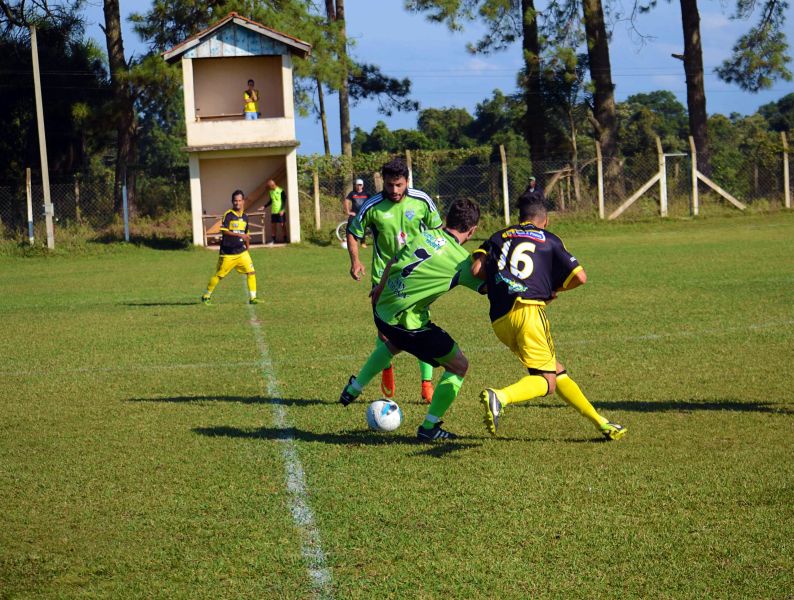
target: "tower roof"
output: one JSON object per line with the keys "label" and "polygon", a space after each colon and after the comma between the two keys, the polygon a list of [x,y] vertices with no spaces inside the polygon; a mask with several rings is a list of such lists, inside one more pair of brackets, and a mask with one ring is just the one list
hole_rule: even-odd
{"label": "tower roof", "polygon": [[[167,62],[174,62],[187,53],[195,54],[191,58],[230,56],[245,56],[271,54],[261,44],[257,47],[251,48],[250,40],[241,40],[239,44],[236,33],[238,27],[248,34],[247,38],[264,39],[270,42],[269,47],[280,46],[286,50],[303,58],[309,55],[311,51],[311,44],[294,37],[261,24],[240,15],[235,12],[231,12],[222,19],[190,37],[161,54]],[[205,52],[201,52],[201,46],[206,43],[212,44],[213,40],[217,42],[214,46]]]}

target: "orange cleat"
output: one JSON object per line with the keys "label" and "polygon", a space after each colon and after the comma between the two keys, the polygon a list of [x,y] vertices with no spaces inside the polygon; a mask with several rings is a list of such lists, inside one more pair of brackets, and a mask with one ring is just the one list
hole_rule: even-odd
{"label": "orange cleat", "polygon": [[382,371],[381,390],[385,398],[393,399],[395,392],[395,383],[393,366],[391,365]]}
{"label": "orange cleat", "polygon": [[434,390],[432,382],[428,380],[423,380],[421,384],[421,397],[424,403],[429,404],[431,403],[434,392]]}

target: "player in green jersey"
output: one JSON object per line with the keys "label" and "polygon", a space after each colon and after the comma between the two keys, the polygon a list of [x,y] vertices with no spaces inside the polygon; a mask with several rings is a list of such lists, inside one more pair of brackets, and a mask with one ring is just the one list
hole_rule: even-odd
{"label": "player in green jersey", "polygon": [[385,266],[381,279],[371,292],[375,321],[382,344],[375,349],[358,374],[351,377],[340,396],[339,402],[346,406],[355,400],[370,381],[401,351],[406,351],[434,366],[441,366],[445,370],[435,390],[425,419],[418,429],[417,436],[422,441],[454,439],[456,435],[441,428],[441,419],[458,394],[468,368],[468,361],[452,337],[430,320],[429,307],[440,296],[459,285],[478,291],[484,290],[484,282],[473,275],[471,256],[462,246],[476,231],[480,214],[479,207],[468,199],[454,201],[450,208],[444,229],[423,231],[397,253]]}
{"label": "player in green jersey", "polygon": [[[430,197],[422,191],[408,187],[409,170],[403,160],[396,158],[383,165],[381,172],[384,183],[384,190],[365,201],[347,229],[347,245],[350,257],[350,274],[358,282],[366,275],[366,270],[359,257],[359,243],[363,242],[366,230],[370,229],[374,238],[371,274],[373,288],[379,282],[386,264],[401,249],[423,231],[442,227],[442,223],[435,205]],[[420,360],[421,384],[421,398],[429,403],[433,397],[432,378],[432,366]],[[394,377],[392,365],[388,364],[383,370],[381,387],[385,396],[394,397]],[[376,340],[376,348],[382,344]]]}
{"label": "player in green jersey", "polygon": [[559,292],[571,290],[587,282],[584,269],[565,247],[561,239],[547,230],[548,214],[543,202],[526,193],[518,199],[520,222],[493,234],[474,254],[473,273],[487,280],[492,326],[497,336],[521,361],[529,373],[517,382],[501,389],[487,388],[480,394],[485,413],[485,425],[492,435],[496,435],[500,419],[506,406],[557,392],[564,400],[592,422],[598,431],[609,440],[618,440],[627,432],[626,428],[610,421],[598,413],[558,360],[545,307]]}

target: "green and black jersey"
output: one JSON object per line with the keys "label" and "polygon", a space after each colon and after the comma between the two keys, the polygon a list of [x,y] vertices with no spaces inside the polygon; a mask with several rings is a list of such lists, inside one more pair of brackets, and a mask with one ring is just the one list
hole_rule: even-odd
{"label": "green and black jersey", "polygon": [[399,251],[392,266],[386,283],[375,308],[376,315],[384,322],[411,330],[422,329],[429,321],[429,307],[437,298],[458,285],[477,291],[486,284],[471,274],[471,256],[455,237],[445,230],[429,230],[420,233],[414,240]]}
{"label": "green and black jersey", "polygon": [[528,222],[523,222],[495,232],[474,254],[486,254],[485,262],[488,286],[487,291],[490,303],[490,317],[492,322],[508,313],[517,300],[526,303],[543,304],[550,299],[555,291],[565,287],[572,277],[582,269],[576,258],[569,253],[559,237]]}
{"label": "green and black jersey", "polygon": [[348,232],[360,241],[364,239],[365,231],[369,228],[372,232],[374,240],[373,260],[371,270],[372,284],[377,286],[387,262],[402,248],[409,243],[422,231],[441,227],[442,222],[437,209],[431,198],[420,190],[409,188],[400,202],[394,202],[379,193],[365,201],[355,218],[348,224]]}
{"label": "green and black jersey", "polygon": [[[221,232],[248,233],[249,225],[248,220],[248,216],[243,212],[238,213],[230,209],[224,214],[220,230]],[[220,249],[220,255],[235,255],[240,254],[246,250],[246,245],[244,240],[240,237],[223,235],[221,240]]]}

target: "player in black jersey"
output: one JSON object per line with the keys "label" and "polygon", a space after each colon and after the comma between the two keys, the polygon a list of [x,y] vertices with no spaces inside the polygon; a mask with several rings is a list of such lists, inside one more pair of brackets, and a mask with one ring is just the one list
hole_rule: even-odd
{"label": "player in black jersey", "polygon": [[485,412],[485,423],[491,434],[496,435],[499,419],[505,406],[555,392],[592,422],[607,439],[619,440],[628,430],[599,415],[557,359],[545,307],[561,291],[568,291],[586,283],[586,275],[576,258],[569,253],[560,238],[545,229],[548,223],[547,209],[542,201],[523,195],[519,199],[520,222],[493,234],[474,254],[473,273],[486,281],[492,326],[497,336],[522,362],[530,374],[513,384],[501,389],[486,388],[480,396]]}

